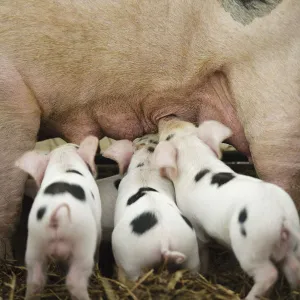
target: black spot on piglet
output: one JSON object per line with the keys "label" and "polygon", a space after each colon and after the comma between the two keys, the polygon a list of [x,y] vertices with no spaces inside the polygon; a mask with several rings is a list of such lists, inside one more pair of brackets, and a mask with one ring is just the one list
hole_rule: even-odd
{"label": "black spot on piglet", "polygon": [[76,170],[72,169],[68,169],[67,171],[66,169],[66,173],[74,173],[82,176],[84,175],[80,172]]}
{"label": "black spot on piglet", "polygon": [[247,234],[246,235],[246,231],[244,225],[244,224],[246,221],[248,217],[248,213],[246,208],[243,208],[240,212],[238,217],[238,221],[241,225],[241,233],[245,238]]}
{"label": "black spot on piglet", "polygon": [[209,170],[208,169],[204,169],[200,171],[196,174],[196,175],[194,179],[195,179],[195,182],[197,182],[208,173],[209,173]]}
{"label": "black spot on piglet", "polygon": [[188,226],[192,229],[193,229],[193,227],[190,221],[189,222],[189,218],[188,220],[185,216],[181,215],[181,216]]}
{"label": "black spot on piglet", "polygon": [[140,167],[144,166],[144,163],[139,163],[137,166],[137,168]]}
{"label": "black spot on piglet", "polygon": [[167,141],[171,140],[174,136],[176,134],[169,134],[166,139],[166,141]]}
{"label": "black spot on piglet", "polygon": [[130,224],[132,227],[132,232],[138,235],[141,235],[148,231],[155,226],[158,222],[158,220],[154,212],[153,212],[147,211],[149,212],[144,212],[132,220]]}
{"label": "black spot on piglet", "polygon": [[44,206],[42,207],[40,207],[37,212],[37,220],[41,220],[43,217],[46,211],[46,207]]}
{"label": "black spot on piglet", "polygon": [[154,144],[157,145],[158,143],[158,141],[154,140],[150,140],[149,142]]}
{"label": "black spot on piglet", "polygon": [[248,216],[246,208],[244,208],[244,210],[243,208],[239,214],[238,219],[239,223],[241,223],[241,224],[245,222],[246,221]]}
{"label": "black spot on piglet", "polygon": [[150,187],[143,187],[141,188],[136,192],[138,193],[136,193],[129,198],[127,202],[127,205],[130,205],[134,203],[139,199],[146,194],[147,191],[159,192],[155,189]]}
{"label": "black spot on piglet", "polygon": [[228,172],[221,172],[213,175],[211,180],[211,184],[217,184],[218,186],[219,187],[227,183],[232,180],[236,176],[232,173]]}
{"label": "black spot on piglet", "polygon": [[118,180],[114,181],[114,185],[116,189],[118,189],[121,181],[121,179],[116,179]]}
{"label": "black spot on piglet", "polygon": [[139,189],[140,192],[144,192],[144,193],[148,191],[159,192],[155,189],[150,187],[143,187]]}
{"label": "black spot on piglet", "polygon": [[246,231],[244,227],[241,227],[241,233],[245,238],[247,235]]}
{"label": "black spot on piglet", "polygon": [[45,188],[44,192],[45,194],[56,195],[66,193],[72,194],[71,195],[79,200],[84,201],[85,199],[85,193],[82,187],[76,184],[70,184],[66,182],[54,182]]}
{"label": "black spot on piglet", "polygon": [[155,149],[155,148],[150,146],[150,147],[147,148],[148,152],[153,153]]}

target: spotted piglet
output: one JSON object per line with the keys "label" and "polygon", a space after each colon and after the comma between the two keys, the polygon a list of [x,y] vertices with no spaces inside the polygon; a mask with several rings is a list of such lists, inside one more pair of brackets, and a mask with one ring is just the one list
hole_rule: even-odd
{"label": "spotted piglet", "polygon": [[[120,174],[96,180],[97,185],[100,193],[101,203],[101,209],[102,213],[101,218],[101,224],[102,232],[101,241],[111,241],[111,236],[114,226],[114,215],[115,207],[118,191],[118,187],[122,177]],[[29,178],[26,182],[24,194],[29,197],[34,199],[37,193],[38,189],[34,180]]]}
{"label": "spotted piglet", "polygon": [[196,127],[190,123],[183,122],[175,119],[159,123],[160,141],[154,153],[154,165],[160,168],[162,175],[171,179],[174,183],[178,205],[182,212],[190,219],[196,230],[198,236],[204,243],[211,237],[233,250],[243,270],[254,279],[255,283],[246,298],[248,300],[254,300],[258,296],[264,296],[277,280],[278,272],[272,261],[280,262],[287,279],[293,288],[299,284],[300,280],[300,243],[299,234],[300,230],[298,213],[292,199],[284,190],[275,185],[247,176],[237,174],[221,161],[220,143],[231,135],[231,130],[220,123],[215,121],[206,121]]}
{"label": "spotted piglet", "polygon": [[67,260],[70,265],[66,280],[67,287],[73,299],[82,300],[90,299],[87,291],[88,281],[93,269],[95,252],[97,253],[101,238],[101,204],[99,191],[94,178],[95,174],[94,158],[98,145],[98,141],[96,137],[89,136],[83,140],[79,147],[72,144],[67,144],[59,147],[46,155],[33,151],[25,153],[16,163],[18,167],[30,174],[36,182],[39,188],[31,209],[28,222],[28,235],[25,262],[27,267],[27,284],[26,299],[40,299],[36,295],[43,290],[46,280],[46,272],[47,258],[52,257],[62,260]]}
{"label": "spotted piglet", "polygon": [[124,173],[128,169],[127,173],[120,182],[114,220],[115,227],[112,234],[112,241],[113,251],[117,264],[125,273],[130,280],[135,281],[146,268],[150,268],[160,263],[164,259],[194,271],[198,271],[200,265],[196,235],[188,219],[182,215],[174,202],[175,197],[172,183],[167,179],[161,177],[158,168],[151,168],[151,161],[157,141],[157,135],[148,135],[133,142],[126,140],[117,141],[102,154],[118,162],[120,173]]}

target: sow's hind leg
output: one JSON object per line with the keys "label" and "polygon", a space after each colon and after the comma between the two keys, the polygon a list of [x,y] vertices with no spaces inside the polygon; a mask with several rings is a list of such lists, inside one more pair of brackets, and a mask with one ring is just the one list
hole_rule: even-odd
{"label": "sow's hind leg", "polygon": [[12,258],[11,240],[15,225],[18,220],[19,211],[20,211],[24,187],[27,176],[24,172],[14,166],[15,161],[25,152],[34,148],[35,143],[40,121],[40,113],[32,95],[24,83],[18,72],[3,59],[0,56],[0,157],[1,166],[0,177],[0,242],[0,258]]}
{"label": "sow's hind leg", "polygon": [[[238,117],[241,121],[249,144],[252,157],[257,173],[261,179],[277,184],[287,191],[290,194],[299,210],[300,206],[300,157],[299,153],[300,145],[300,99],[299,88],[300,76],[298,58],[293,57],[292,51],[289,53],[280,61],[280,51],[272,48],[273,54],[266,52],[266,57],[246,63],[237,64],[229,69],[228,75],[233,95],[237,102],[236,106]],[[294,54],[300,56],[300,48]],[[267,57],[278,58],[278,62]],[[286,74],[284,77],[279,74]]]}

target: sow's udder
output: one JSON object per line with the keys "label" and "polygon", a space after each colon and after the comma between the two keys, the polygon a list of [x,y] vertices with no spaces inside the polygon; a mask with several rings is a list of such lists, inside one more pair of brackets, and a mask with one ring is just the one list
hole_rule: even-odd
{"label": "sow's udder", "polygon": [[79,143],[87,134],[94,134],[100,138],[106,136],[113,139],[127,139],[132,140],[145,134],[150,133],[156,133],[158,129],[158,123],[160,119],[170,116],[175,116],[181,119],[198,124],[203,121],[211,119],[219,121],[232,129],[233,133],[232,137],[227,141],[240,151],[249,156],[250,155],[247,141],[241,124],[238,119],[234,106],[227,90],[227,85],[224,84],[225,76],[222,72],[216,72],[205,80],[204,83],[196,87],[197,88],[188,86],[170,90],[170,89],[156,93],[152,92],[147,97],[135,98],[125,97],[116,99],[112,96],[110,101],[100,99],[92,104],[87,103],[86,106],[79,110],[70,108],[67,113],[59,115],[55,120],[43,120],[39,133],[39,140],[56,137],[63,137],[67,142]]}

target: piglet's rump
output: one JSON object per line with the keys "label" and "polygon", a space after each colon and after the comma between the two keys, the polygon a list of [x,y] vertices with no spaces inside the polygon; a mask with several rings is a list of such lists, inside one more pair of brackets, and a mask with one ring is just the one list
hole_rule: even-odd
{"label": "piglet's rump", "polygon": [[47,154],[43,154],[33,151],[25,153],[15,164],[33,177],[39,189],[31,209],[28,222],[28,236],[25,260],[28,272],[27,279],[26,299],[31,299],[43,290],[46,280],[46,268],[47,260],[50,256],[68,261],[70,266],[66,280],[67,287],[73,298],[85,300],[90,300],[87,289],[88,281],[93,269],[95,252],[97,257],[98,249],[101,239],[101,202],[98,188],[94,178],[95,174],[94,158],[98,145],[98,139],[91,136],[84,139],[79,146],[68,144],[62,146]]}
{"label": "piglet's rump", "polygon": [[190,219],[197,230],[198,239],[202,241],[204,245],[212,238],[233,250],[242,268],[254,279],[255,283],[246,298],[248,300],[254,300],[259,296],[264,296],[277,280],[278,272],[272,261],[280,262],[283,271],[292,288],[298,287],[300,280],[300,232],[299,217],[293,201],[289,195],[284,190],[277,186],[248,176],[237,174],[221,161],[220,143],[231,135],[231,130],[222,124],[213,120],[204,122],[197,127],[185,122],[173,119],[169,125],[167,121],[160,125],[160,142],[156,148],[154,155],[154,166],[159,167],[161,173],[173,181],[175,188],[178,207]]}

